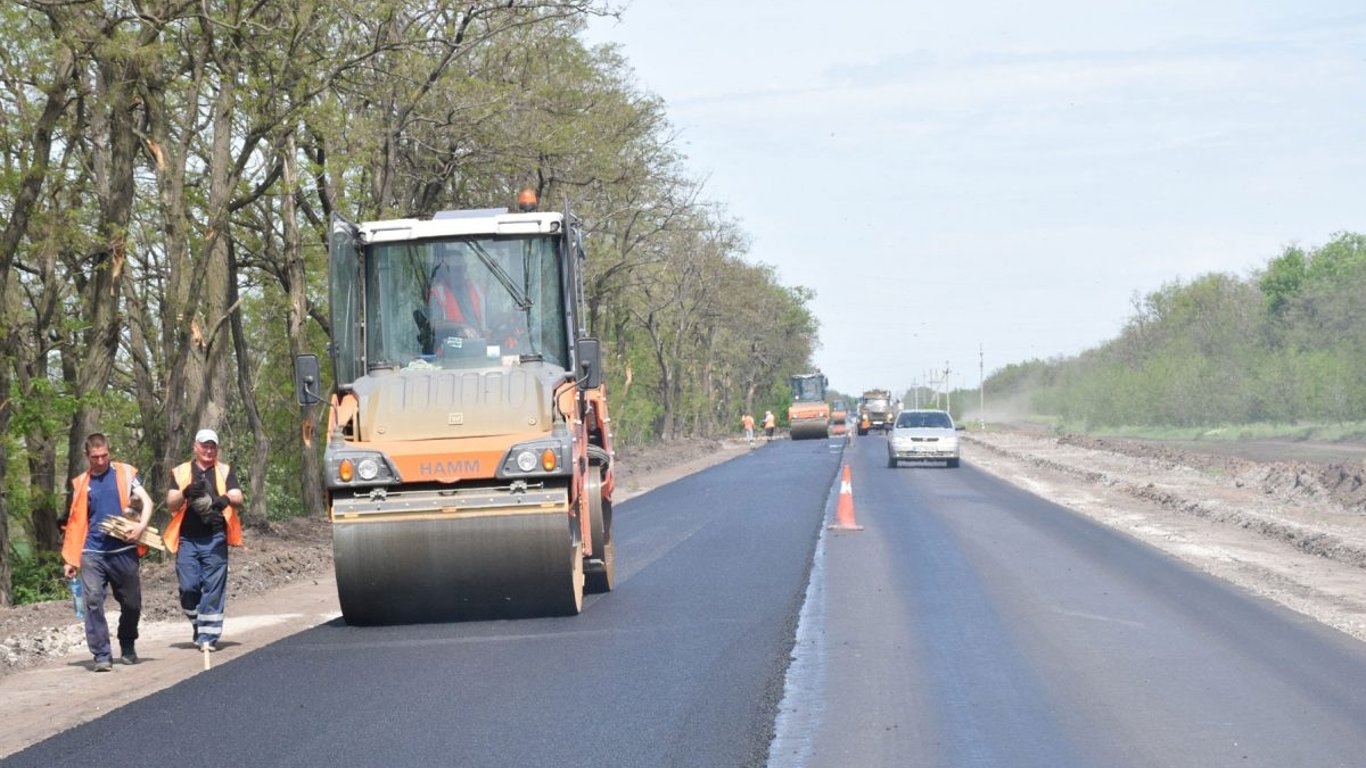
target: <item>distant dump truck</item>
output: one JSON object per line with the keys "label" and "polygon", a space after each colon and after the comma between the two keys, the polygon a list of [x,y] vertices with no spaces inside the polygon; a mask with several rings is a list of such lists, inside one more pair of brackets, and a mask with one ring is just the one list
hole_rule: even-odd
{"label": "distant dump truck", "polygon": [[895,409],[890,391],[874,389],[865,391],[862,396],[859,404],[857,434],[866,435],[870,430],[877,429],[885,432],[890,429],[892,420],[895,416]]}
{"label": "distant dump truck", "polygon": [[825,401],[825,395],[828,384],[827,378],[821,372],[817,371],[812,373],[798,374],[790,377],[792,400],[789,410],[790,432],[792,439],[823,438],[828,437],[830,424],[830,407]]}

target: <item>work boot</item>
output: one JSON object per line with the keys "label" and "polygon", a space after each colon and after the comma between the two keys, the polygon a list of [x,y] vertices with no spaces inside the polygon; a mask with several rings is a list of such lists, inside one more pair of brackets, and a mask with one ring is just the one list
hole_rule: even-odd
{"label": "work boot", "polygon": [[96,660],[93,669],[94,672],[108,672],[112,671],[112,663],[110,659],[105,658]]}
{"label": "work boot", "polygon": [[209,641],[204,641],[198,646],[201,651],[213,652],[217,650],[216,643]]}
{"label": "work boot", "polygon": [[137,663],[139,659],[133,646],[131,644],[126,646],[121,646],[120,662],[126,665],[133,665]]}

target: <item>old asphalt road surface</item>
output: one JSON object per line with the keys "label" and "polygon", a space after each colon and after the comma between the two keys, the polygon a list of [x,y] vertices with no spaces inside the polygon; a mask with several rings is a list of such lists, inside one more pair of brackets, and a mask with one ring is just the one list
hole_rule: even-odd
{"label": "old asphalt road surface", "polygon": [[1129,766],[1366,766],[1366,646],[1346,635],[1201,573],[1144,544],[974,469],[968,459],[957,471],[937,466],[887,468],[882,437],[858,438],[848,452],[859,533],[826,531],[817,548],[811,599],[803,616],[771,764],[777,766],[995,766],[1005,767]]}
{"label": "old asphalt road surface", "polygon": [[812,558],[840,457],[822,441],[778,441],[618,505],[615,512],[618,589],[590,599],[579,617],[352,629],[338,620],[283,638],[8,757],[5,766],[281,765],[492,766],[733,766],[764,765]]}

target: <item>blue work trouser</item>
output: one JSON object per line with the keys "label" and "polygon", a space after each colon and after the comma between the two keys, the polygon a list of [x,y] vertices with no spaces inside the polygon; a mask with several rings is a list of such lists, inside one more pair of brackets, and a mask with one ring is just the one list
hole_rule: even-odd
{"label": "blue work trouser", "polygon": [[228,550],[224,533],[216,533],[207,538],[184,538],[180,540],[176,563],[180,601],[183,612],[195,627],[195,644],[216,643],[222,635],[228,571]]}
{"label": "blue work trouser", "polygon": [[131,649],[137,637],[142,603],[138,553],[134,547],[119,552],[109,553],[87,551],[82,553],[80,575],[82,585],[85,615],[84,624],[88,648],[97,660],[109,660],[111,656],[111,642],[105,610],[106,586],[110,587],[120,610],[117,634],[121,647]]}

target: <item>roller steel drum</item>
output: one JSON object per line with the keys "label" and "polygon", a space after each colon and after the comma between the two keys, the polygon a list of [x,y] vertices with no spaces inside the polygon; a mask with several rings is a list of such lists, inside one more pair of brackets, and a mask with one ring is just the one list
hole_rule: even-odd
{"label": "roller steel drum", "polygon": [[828,422],[823,419],[815,421],[793,421],[790,427],[790,433],[793,440],[804,439],[823,439],[827,437],[829,427]]}
{"label": "roller steel drum", "polygon": [[414,500],[397,503],[334,505],[333,536],[337,588],[343,615],[348,624],[361,625],[497,619],[576,614],[582,609],[584,579],[578,522],[568,514],[567,498],[560,492],[553,503],[492,504],[467,506],[454,504],[436,509],[414,509]]}

